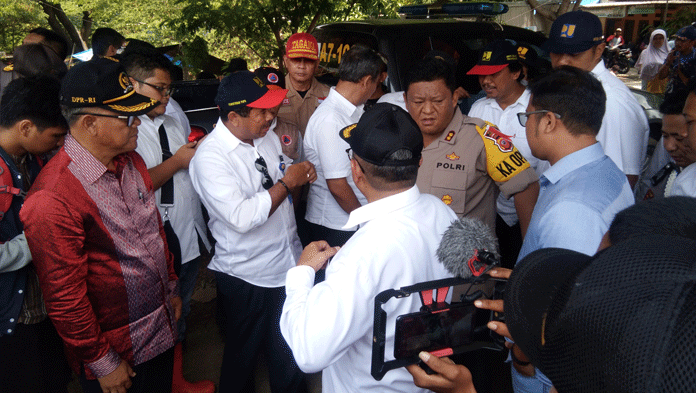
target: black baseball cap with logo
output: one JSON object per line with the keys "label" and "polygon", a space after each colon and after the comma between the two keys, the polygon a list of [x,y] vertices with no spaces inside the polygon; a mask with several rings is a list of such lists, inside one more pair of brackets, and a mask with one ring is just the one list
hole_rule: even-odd
{"label": "black baseball cap with logo", "polygon": [[512,63],[518,62],[519,58],[518,57],[517,47],[507,40],[496,40],[486,45],[483,50],[476,65],[472,69],[467,72],[467,75],[491,75],[500,71]]}
{"label": "black baseball cap with logo", "polygon": [[96,59],[91,61],[78,64],[71,68],[62,80],[60,95],[61,104],[71,108],[88,107],[100,107],[120,114],[137,116],[148,112],[160,102],[136,93],[125,71],[120,63],[105,59]]}
{"label": "black baseball cap with logo", "polygon": [[252,108],[272,108],[280,104],[285,97],[288,91],[287,89],[269,89],[261,79],[251,71],[239,71],[226,76],[221,81],[215,98],[215,102],[221,110],[234,110],[246,106]]}
{"label": "black baseball cap with logo", "polygon": [[549,34],[549,38],[543,46],[543,49],[550,53],[563,54],[572,54],[586,51],[595,46],[604,42],[603,37],[601,21],[597,16],[591,13],[582,11],[573,11],[560,15],[553,23]]}
{"label": "black baseball cap with logo", "polygon": [[[418,165],[423,147],[423,139],[419,127],[408,113],[398,106],[388,103],[378,103],[373,106],[362,115],[358,123],[350,125],[342,129],[338,135],[349,144],[355,155],[367,162],[379,166],[401,166]],[[389,157],[395,152],[403,149],[409,150],[412,154],[412,158],[407,160],[390,160]]]}

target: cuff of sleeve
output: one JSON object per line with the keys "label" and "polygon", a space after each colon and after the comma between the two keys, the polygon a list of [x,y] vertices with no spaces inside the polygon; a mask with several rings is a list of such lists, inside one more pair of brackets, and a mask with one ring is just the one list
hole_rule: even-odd
{"label": "cuff of sleeve", "polygon": [[286,290],[291,290],[295,288],[310,288],[314,285],[315,273],[314,269],[309,266],[304,265],[298,266],[289,269],[286,275]]}
{"label": "cuff of sleeve", "polygon": [[503,183],[499,183],[499,189],[506,199],[508,199],[517,193],[523,191],[531,184],[539,180],[539,177],[536,173],[533,168],[529,167],[512,178]]}
{"label": "cuff of sleeve", "polygon": [[98,378],[104,377],[109,374],[115,370],[121,364],[121,359],[114,349],[110,348],[106,355],[99,359],[93,362],[87,363],[84,365]]}

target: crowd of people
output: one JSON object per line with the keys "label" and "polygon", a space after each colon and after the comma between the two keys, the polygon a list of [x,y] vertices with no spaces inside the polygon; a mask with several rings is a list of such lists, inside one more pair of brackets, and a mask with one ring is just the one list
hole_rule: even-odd
{"label": "crowd of people", "polygon": [[[111,28],[98,28],[92,36],[93,59],[66,69],[67,43],[59,34],[43,28],[31,30],[0,78],[0,391],[12,392],[65,392],[68,382],[76,376],[84,392],[215,392],[212,381],[189,382],[182,377],[182,346],[197,275],[205,262],[215,278],[225,340],[218,392],[253,392],[257,354],[264,353],[272,392],[307,392],[307,374],[321,372],[324,392],[487,392],[483,373],[421,351],[419,357],[433,372],[416,365],[390,370],[381,381],[372,377],[374,298],[382,291],[453,276],[435,256],[443,235],[452,222],[464,217],[477,219],[497,234],[502,261],[488,275],[508,281],[503,300],[476,300],[476,307],[505,313],[505,321],[491,321],[487,327],[507,338],[508,361],[471,357],[466,361],[508,370],[515,393],[687,391],[694,387],[693,350],[680,339],[694,330],[696,226],[696,26],[686,26],[676,33],[676,49],[669,51],[665,30],[655,29],[638,63],[645,87],[657,78],[666,79],[661,138],[650,155],[648,117],[627,87],[603,64],[604,47],[622,45],[620,32],[605,39],[599,17],[579,10],[558,16],[543,47],[551,59],[548,68],[532,45],[497,39],[483,47],[468,74],[478,77],[482,94],[464,114],[460,100],[471,95],[457,84],[455,58],[434,49],[407,71],[405,91],[382,94],[389,64],[379,52],[356,44],[341,56],[336,87],[318,82],[319,46],[312,34],[298,32],[288,38],[283,59],[286,75],[271,66],[248,71],[246,61],[231,62],[215,96],[220,119],[204,139],[191,140],[189,119],[171,96],[181,71],[149,43],[128,39]],[[418,311],[425,300],[413,295],[390,307],[386,323],[387,357],[392,358],[396,316]]]}

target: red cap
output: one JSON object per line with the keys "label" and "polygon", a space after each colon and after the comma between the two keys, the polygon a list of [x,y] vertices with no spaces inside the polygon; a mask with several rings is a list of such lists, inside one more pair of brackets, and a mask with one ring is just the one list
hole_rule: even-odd
{"label": "red cap", "polygon": [[286,45],[286,56],[290,58],[305,58],[313,60],[318,60],[318,44],[315,37],[308,33],[296,33],[289,38]]}
{"label": "red cap", "polygon": [[267,93],[266,93],[260,98],[247,105],[248,107],[255,108],[263,108],[265,109],[272,108],[282,103],[288,91],[287,89],[277,88],[269,88]]}
{"label": "red cap", "polygon": [[467,75],[491,75],[496,73],[508,66],[506,63],[502,65],[477,65],[467,72]]}

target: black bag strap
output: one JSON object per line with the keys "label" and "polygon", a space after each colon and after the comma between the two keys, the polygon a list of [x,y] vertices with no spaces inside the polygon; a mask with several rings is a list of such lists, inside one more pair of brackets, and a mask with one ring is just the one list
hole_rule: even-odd
{"label": "black bag strap", "polygon": [[[162,185],[160,199],[161,205],[174,205],[173,175],[169,180]],[[163,162],[173,156],[170,150],[169,145],[168,139],[163,123],[159,128],[159,138],[161,146],[162,152],[162,160]]]}

